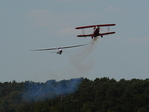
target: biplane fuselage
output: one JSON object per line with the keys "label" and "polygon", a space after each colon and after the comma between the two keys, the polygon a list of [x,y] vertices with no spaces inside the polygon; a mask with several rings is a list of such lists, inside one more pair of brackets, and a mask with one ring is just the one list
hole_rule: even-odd
{"label": "biplane fuselage", "polygon": [[94,27],[93,35],[92,38],[95,37],[99,36],[100,35],[99,32],[99,30],[100,32],[99,27]]}

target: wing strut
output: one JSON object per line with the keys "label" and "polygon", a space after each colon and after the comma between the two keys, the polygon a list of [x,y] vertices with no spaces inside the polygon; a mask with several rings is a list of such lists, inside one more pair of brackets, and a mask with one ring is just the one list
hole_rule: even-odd
{"label": "wing strut", "polygon": [[82,30],[83,36],[85,33],[84,29],[83,28]]}

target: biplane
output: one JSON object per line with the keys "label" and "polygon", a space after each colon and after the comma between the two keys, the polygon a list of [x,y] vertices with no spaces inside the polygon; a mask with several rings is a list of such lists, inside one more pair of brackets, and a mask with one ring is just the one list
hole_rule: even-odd
{"label": "biplane", "polygon": [[62,49],[70,48],[84,46],[88,44],[83,44],[81,45],[77,45],[71,46],[61,47],[55,48],[57,47],[54,48],[42,49],[30,50],[33,51],[39,51],[52,50],[57,50],[59,51],[53,52],[51,53],[56,53],[60,55],[62,54],[63,50]]}
{"label": "biplane", "polygon": [[[100,27],[108,27],[117,25],[115,24],[102,24],[100,25],[93,25],[87,26],[77,27],[74,29],[82,29],[83,35],[77,35],[77,37],[89,37],[94,38],[98,36],[104,37],[102,36],[112,34],[116,33],[114,32],[108,32],[100,33]],[[93,33],[91,34],[84,34],[84,29],[86,28],[93,28]]]}

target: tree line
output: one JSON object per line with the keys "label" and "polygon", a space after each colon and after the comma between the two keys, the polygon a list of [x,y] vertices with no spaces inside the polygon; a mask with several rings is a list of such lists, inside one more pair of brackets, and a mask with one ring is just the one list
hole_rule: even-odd
{"label": "tree line", "polygon": [[149,79],[133,79],[129,80],[121,79],[119,81],[105,77],[101,78],[97,78],[92,80],[85,78],[78,78],[74,79],[57,81],[53,80],[49,80],[44,83],[30,81],[20,82],[16,82],[15,80],[11,82],[6,82],[0,83],[0,112],[148,112],[149,108]]}

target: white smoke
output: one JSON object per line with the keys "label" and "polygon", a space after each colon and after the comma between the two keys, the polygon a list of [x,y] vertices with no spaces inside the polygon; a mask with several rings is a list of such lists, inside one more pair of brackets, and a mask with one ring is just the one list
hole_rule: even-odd
{"label": "white smoke", "polygon": [[86,73],[92,69],[94,64],[94,60],[92,59],[88,59],[87,61],[87,59],[91,53],[92,53],[95,48],[95,44],[99,41],[97,41],[99,37],[94,38],[92,41],[89,42],[89,43],[83,50],[78,53],[71,56],[70,59],[70,65],[74,67],[77,71],[78,74],[81,74]]}

